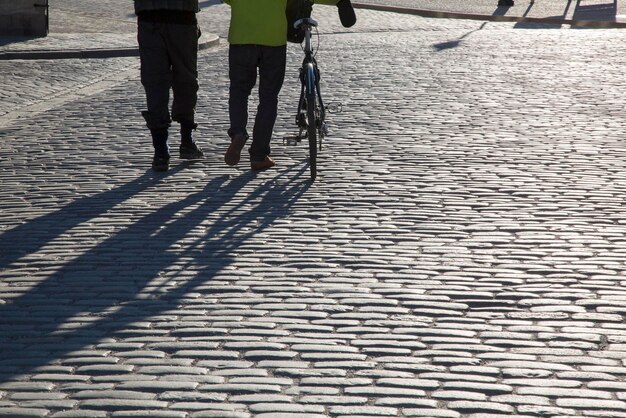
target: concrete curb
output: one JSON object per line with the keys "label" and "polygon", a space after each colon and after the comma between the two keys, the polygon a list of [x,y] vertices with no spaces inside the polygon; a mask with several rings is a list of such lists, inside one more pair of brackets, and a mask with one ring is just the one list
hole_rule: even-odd
{"label": "concrete curb", "polygon": [[403,7],[369,4],[353,2],[353,6],[356,8],[415,15],[432,18],[462,19],[501,22],[530,23],[562,25],[570,25],[575,27],[598,28],[626,28],[626,22],[608,21],[582,20],[551,18],[541,18],[531,17],[509,16],[483,15],[455,12],[451,12],[422,9],[407,8]]}
{"label": "concrete curb", "polygon": [[[35,60],[58,59],[100,59],[124,57],[134,57],[139,56],[139,51],[137,47],[131,47],[127,48],[98,49],[66,50],[34,50],[26,51],[24,50],[0,52],[0,60]],[[208,49],[218,45],[220,41],[219,35],[211,34],[203,34],[207,39],[199,44],[199,51]]]}

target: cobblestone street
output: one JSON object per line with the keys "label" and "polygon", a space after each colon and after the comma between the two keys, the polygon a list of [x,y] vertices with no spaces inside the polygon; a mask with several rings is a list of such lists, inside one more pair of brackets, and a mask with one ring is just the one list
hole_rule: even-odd
{"label": "cobblestone street", "polygon": [[[145,106],[136,57],[98,59],[0,60],[0,352],[0,417],[328,418],[421,417],[459,418],[540,417],[626,417],[626,242],[626,119],[623,74],[626,63],[624,29],[575,29],[565,26],[426,18],[360,9],[355,27],[343,29],[333,7],[317,7],[314,14],[320,23],[318,58],[325,101],[342,104],[343,112],[329,114],[330,133],[318,158],[318,180],[309,182],[306,146],[284,146],[282,137],[296,134],[294,119],[299,89],[297,69],[303,55],[299,45],[291,45],[272,151],[277,167],[258,174],[224,165],[228,123],[227,41],[201,52],[197,139],[207,157],[193,164],[176,159],[166,174],[151,172],[151,141],[140,114]],[[133,12],[106,7],[112,0],[94,7],[92,14],[116,18],[113,31],[94,32],[98,39],[127,39]],[[200,15],[203,32],[227,36],[229,7],[208,1]],[[50,36],[72,39],[60,29]],[[68,10],[75,0],[58,0]]]}

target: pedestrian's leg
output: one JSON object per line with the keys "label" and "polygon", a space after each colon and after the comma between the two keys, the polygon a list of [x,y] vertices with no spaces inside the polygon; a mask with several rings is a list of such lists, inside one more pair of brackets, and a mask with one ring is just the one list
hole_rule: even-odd
{"label": "pedestrian's leg", "polygon": [[168,107],[169,103],[169,92],[171,84],[170,65],[165,42],[161,30],[162,28],[160,24],[144,22],[140,21],[138,25],[138,41],[140,53],[140,61],[141,67],[140,71],[141,81],[146,93],[147,105],[147,111],[141,112],[151,132],[154,150],[153,169],[160,171],[167,170],[169,164],[168,131],[171,121]]}
{"label": "pedestrian's leg", "polygon": [[273,130],[277,115],[278,97],[284,81],[286,62],[286,46],[272,47],[262,47],[262,53],[259,68],[259,103],[253,130],[253,140],[250,149],[251,163],[264,161],[270,154],[270,144]]}
{"label": "pedestrian's leg", "polygon": [[248,137],[247,129],[248,111],[248,100],[253,87],[256,83],[259,47],[254,45],[231,45],[229,51],[229,76],[230,80],[229,97],[229,108],[230,126],[228,133],[231,139],[231,143],[225,155],[225,162],[229,165],[236,165],[240,159],[240,154]]}
{"label": "pedestrian's leg", "polygon": [[173,92],[172,115],[172,119],[180,123],[187,122],[188,126],[194,124],[198,92],[199,87],[198,80],[197,59],[199,30],[197,25],[181,24],[167,24],[168,32],[168,49],[172,65],[172,88]]}
{"label": "pedestrian's leg", "polygon": [[169,54],[172,65],[172,88],[173,92],[172,119],[180,123],[181,135],[180,157],[187,159],[195,159],[200,158],[204,155],[194,142],[192,132],[196,129],[195,114],[199,87],[198,82],[197,60],[199,29],[197,25],[185,24],[167,24],[168,34],[167,40]]}

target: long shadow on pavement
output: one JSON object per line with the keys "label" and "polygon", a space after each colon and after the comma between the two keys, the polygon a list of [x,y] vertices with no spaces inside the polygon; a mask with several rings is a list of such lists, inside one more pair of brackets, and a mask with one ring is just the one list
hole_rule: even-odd
{"label": "long shadow on pavement", "polygon": [[[540,24],[536,22],[517,22],[514,27],[516,29],[545,29],[549,28],[556,29],[560,29],[561,25],[553,23],[546,23]],[[512,6],[498,6],[491,16],[506,16],[510,10]],[[568,0],[562,15],[556,16],[551,16],[550,19],[565,19],[567,15],[571,2],[571,0]],[[523,18],[528,18],[535,4],[535,0],[531,0],[523,14],[520,16]]]}
{"label": "long shadow on pavement", "polygon": [[[176,308],[188,294],[205,284],[235,261],[237,249],[248,240],[280,218],[288,215],[291,207],[306,191],[311,183],[301,179],[306,167],[294,167],[283,172],[271,182],[260,185],[243,198],[232,201],[255,176],[249,173],[230,181],[224,176],[212,180],[200,191],[156,210],[58,269],[45,280],[21,296],[0,307],[0,383],[11,382],[16,376],[36,372],[38,367],[58,362],[73,351],[96,345],[104,339],[138,331],[137,323]],[[173,279],[162,272],[186,273]]]}
{"label": "long shadow on pavement", "polygon": [[[87,197],[82,198],[75,201],[57,211],[39,217],[20,225],[0,234],[0,271],[9,268],[11,264],[26,256],[33,254],[69,230],[112,209],[116,206],[149,188],[157,185],[164,176],[156,176],[149,171],[140,177],[119,187]],[[175,175],[182,167],[175,167],[168,172],[167,176]]]}
{"label": "long shadow on pavement", "polygon": [[[606,3],[585,5],[580,0],[576,0],[573,10],[571,20],[576,21],[600,21],[615,22],[618,8],[617,5],[617,0],[611,0]],[[540,29],[551,28],[560,29],[560,25],[556,24],[550,24],[538,25],[537,23],[519,22],[515,25],[515,29],[533,29],[542,28]],[[574,0],[568,0],[562,13],[558,15],[548,16],[545,18],[551,20],[567,19]],[[531,0],[527,8],[521,17],[528,17],[536,1]],[[508,9],[507,7],[499,7],[493,15],[505,15]],[[574,28],[579,28],[579,26],[571,26]]]}
{"label": "long shadow on pavement", "polygon": [[617,15],[617,0],[610,1],[606,3],[598,4],[589,4],[585,5],[581,4],[581,0],[577,0],[572,19],[575,20],[599,20],[614,21]]}

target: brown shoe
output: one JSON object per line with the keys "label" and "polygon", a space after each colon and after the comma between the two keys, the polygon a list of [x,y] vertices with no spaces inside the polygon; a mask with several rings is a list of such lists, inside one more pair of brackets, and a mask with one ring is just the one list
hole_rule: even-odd
{"label": "brown shoe", "polygon": [[251,162],[251,169],[254,171],[259,171],[267,169],[272,167],[276,165],[275,161],[267,155],[264,160],[260,161],[255,161]]}
{"label": "brown shoe", "polygon": [[233,166],[239,163],[240,159],[240,155],[243,148],[245,144],[246,140],[243,136],[236,136],[231,139],[231,142],[225,154],[224,160],[227,165]]}

